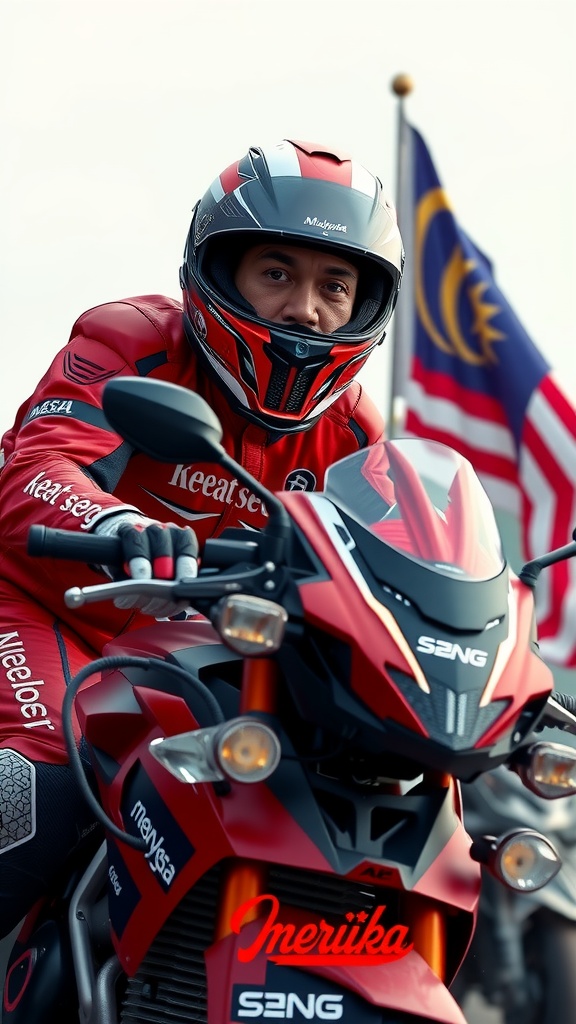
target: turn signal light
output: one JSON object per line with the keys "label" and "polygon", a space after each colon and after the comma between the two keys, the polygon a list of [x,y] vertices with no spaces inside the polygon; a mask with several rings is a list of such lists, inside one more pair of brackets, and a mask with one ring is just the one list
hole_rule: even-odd
{"label": "turn signal light", "polygon": [[239,717],[223,725],[196,730],[170,737],[154,739],[149,745],[150,753],[179,780],[187,783],[214,782],[228,779],[239,782],[252,783],[263,781],[271,775],[278,765],[281,755],[280,742],[275,732],[267,725],[249,717]]}
{"label": "turn signal light", "polygon": [[576,794],[576,749],[565,745],[549,742],[542,742],[531,745],[521,763],[512,766],[526,787],[538,795],[547,799],[555,799]]}
{"label": "turn signal light", "polygon": [[288,617],[284,608],[275,602],[249,595],[230,595],[220,602],[214,622],[216,628],[225,643],[236,652],[246,656],[262,654],[270,654],[278,650],[284,637],[285,627]]}
{"label": "turn signal light", "polygon": [[536,831],[528,829],[518,829],[499,837],[485,836],[473,842],[470,853],[473,859],[485,865],[490,872],[509,888],[519,892],[533,892],[545,886],[559,872],[562,862],[556,850],[546,837]]}
{"label": "turn signal light", "polygon": [[275,733],[262,723],[252,720],[237,719],[220,733],[217,743],[216,754],[218,762],[226,776],[236,781],[260,781],[268,777],[276,768],[280,759],[280,743]]}

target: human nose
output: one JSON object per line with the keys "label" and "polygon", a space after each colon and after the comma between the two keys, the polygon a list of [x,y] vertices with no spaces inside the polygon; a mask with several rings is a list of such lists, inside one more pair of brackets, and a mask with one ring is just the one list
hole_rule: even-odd
{"label": "human nose", "polygon": [[319,321],[319,315],[314,288],[307,284],[293,286],[285,302],[283,310],[283,317],[286,322],[304,324],[313,327],[317,325]]}

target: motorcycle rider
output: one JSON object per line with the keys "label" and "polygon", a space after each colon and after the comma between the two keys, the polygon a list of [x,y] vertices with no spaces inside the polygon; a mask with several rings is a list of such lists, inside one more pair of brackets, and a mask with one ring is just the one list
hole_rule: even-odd
{"label": "motorcycle rider", "polygon": [[[97,583],[103,576],[179,578],[195,571],[198,547],[228,526],[262,529],[268,516],[259,498],[213,464],[162,465],[131,449],[108,425],[100,405],[104,384],[115,375],[149,376],[181,385],[201,394],[223,423],[223,447],[270,490],[319,488],[330,463],[380,439],[384,430],[380,415],[354,376],[383,337],[396,303],[402,275],[403,251],[393,206],[383,195],[381,182],[348,155],[308,143],[284,140],[275,146],[252,149],[217,177],[194,210],[181,268],[182,304],[162,295],[148,295],[103,304],[80,315],[64,345],[3,438],[5,461],[0,481],[0,934],[7,935],[45,890],[63,862],[94,824],[68,767],[61,725],[61,707],[65,685],[86,662],[98,656],[108,639],[147,622],[143,615],[170,616],[183,609],[144,599],[96,604],[71,613],[62,600],[67,587]],[[125,570],[63,562],[35,561],[26,555],[26,534],[31,524],[121,536]]]}

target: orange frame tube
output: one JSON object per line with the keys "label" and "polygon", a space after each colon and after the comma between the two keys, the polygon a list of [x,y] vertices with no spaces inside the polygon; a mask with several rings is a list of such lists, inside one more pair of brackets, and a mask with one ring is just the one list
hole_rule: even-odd
{"label": "orange frame tube", "polygon": [[409,933],[416,950],[440,979],[445,982],[446,972],[446,924],[443,912],[432,901],[422,897],[412,897],[407,903]]}
{"label": "orange frame tube", "polygon": [[260,658],[256,659],[245,659],[243,667],[242,689],[240,707],[241,713],[247,713],[253,711],[273,713],[276,708],[276,697],[278,670],[276,663],[271,658]]}
{"label": "orange frame tube", "polygon": [[[264,893],[266,884],[266,865],[260,862],[245,860],[232,860],[227,867],[220,886],[220,895],[215,934],[215,939],[218,940],[231,933],[230,922],[235,911],[246,901]],[[240,710],[242,714],[256,711],[271,713],[275,712],[278,670],[275,662],[270,658],[245,659],[243,670]],[[256,908],[245,917],[245,921],[254,920],[259,915]]]}

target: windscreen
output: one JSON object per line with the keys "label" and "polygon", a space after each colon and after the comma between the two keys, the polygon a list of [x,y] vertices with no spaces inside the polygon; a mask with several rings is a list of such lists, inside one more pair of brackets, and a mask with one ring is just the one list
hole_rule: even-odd
{"label": "windscreen", "polygon": [[383,442],[349,456],[330,467],[326,475],[324,492],[335,504],[387,545],[400,551],[408,557],[444,575],[481,580],[499,575],[504,566],[500,536],[491,504],[470,463],[453,449],[436,442],[412,438]]}

